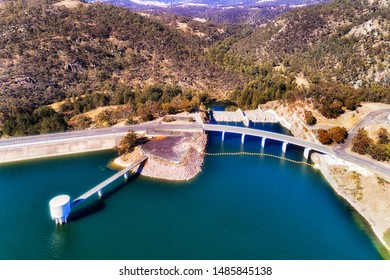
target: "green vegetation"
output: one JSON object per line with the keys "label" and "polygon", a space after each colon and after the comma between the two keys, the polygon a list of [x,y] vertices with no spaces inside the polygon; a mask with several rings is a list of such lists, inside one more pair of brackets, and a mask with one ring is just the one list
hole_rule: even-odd
{"label": "green vegetation", "polygon": [[129,131],[129,132],[121,141],[119,145],[115,147],[115,149],[117,152],[119,156],[134,151],[135,147],[146,142],[148,140],[147,139],[143,137],[139,137],[134,131]]}
{"label": "green vegetation", "polygon": [[316,124],[317,122],[317,120],[311,111],[305,111],[305,120],[306,124],[312,126]]}
{"label": "green vegetation", "polygon": [[383,235],[383,238],[387,245],[390,246],[390,228],[386,230]]}
{"label": "green vegetation", "polygon": [[68,126],[64,119],[63,115],[59,114],[49,107],[45,106],[39,108],[32,111],[30,110],[25,112],[19,113],[7,119],[4,123],[2,128],[4,134],[9,135],[16,136],[20,136],[32,134],[46,133],[57,132],[66,130]]}

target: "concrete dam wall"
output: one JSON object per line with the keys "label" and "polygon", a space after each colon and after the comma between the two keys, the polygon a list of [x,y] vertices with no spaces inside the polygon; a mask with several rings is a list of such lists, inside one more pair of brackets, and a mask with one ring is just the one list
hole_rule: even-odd
{"label": "concrete dam wall", "polygon": [[28,143],[2,147],[0,147],[0,163],[11,162],[39,158],[63,155],[87,152],[112,149],[114,147],[119,144],[122,138],[126,133],[121,134],[109,135],[75,139],[66,139],[47,142]]}

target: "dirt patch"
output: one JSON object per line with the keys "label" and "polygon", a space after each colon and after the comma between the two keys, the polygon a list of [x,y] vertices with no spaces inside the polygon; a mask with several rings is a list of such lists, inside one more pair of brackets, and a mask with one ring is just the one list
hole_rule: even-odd
{"label": "dirt patch", "polygon": [[53,4],[55,6],[64,6],[68,8],[75,8],[80,5],[85,6],[86,4],[78,0],[63,0],[63,1]]}
{"label": "dirt patch", "polygon": [[153,138],[148,142],[141,147],[148,154],[153,155],[160,158],[175,162],[179,162],[183,161],[183,160],[186,155],[188,147],[192,138],[184,135],[179,136],[163,137],[159,137]]}

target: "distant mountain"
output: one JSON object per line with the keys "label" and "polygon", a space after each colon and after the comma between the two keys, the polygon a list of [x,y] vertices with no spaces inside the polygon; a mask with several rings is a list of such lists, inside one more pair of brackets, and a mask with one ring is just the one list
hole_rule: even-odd
{"label": "distant mountain", "polygon": [[133,10],[144,11],[159,13],[166,13],[189,17],[206,19],[212,22],[220,24],[248,24],[256,26],[262,24],[295,7],[321,3],[329,0],[246,0],[242,1],[236,0],[171,0],[164,1],[154,0],[99,0],[99,2],[109,3],[129,8]]}

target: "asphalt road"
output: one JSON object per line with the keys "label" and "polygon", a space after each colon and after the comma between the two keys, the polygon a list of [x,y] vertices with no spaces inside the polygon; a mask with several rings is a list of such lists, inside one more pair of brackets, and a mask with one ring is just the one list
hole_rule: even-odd
{"label": "asphalt road", "polygon": [[135,131],[158,130],[183,130],[202,129],[202,125],[196,124],[191,124],[173,125],[165,124],[154,123],[150,124],[130,125],[122,127],[112,127],[108,128],[73,131],[61,133],[44,134],[33,136],[21,137],[17,137],[8,139],[4,139],[0,140],[0,147],[5,147],[10,146],[31,144],[52,142],[59,141],[68,140],[72,140],[80,138],[87,138],[107,135],[123,134],[131,130]]}

